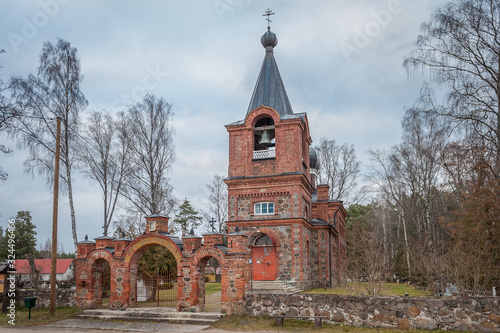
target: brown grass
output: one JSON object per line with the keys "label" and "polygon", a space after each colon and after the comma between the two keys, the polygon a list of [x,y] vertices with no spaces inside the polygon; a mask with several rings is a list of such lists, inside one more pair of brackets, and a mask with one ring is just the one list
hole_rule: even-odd
{"label": "brown grass", "polygon": [[[418,330],[405,330],[381,328],[368,328],[338,325],[334,325],[323,323],[323,328],[318,328],[314,327],[314,323],[310,321],[289,319],[285,319],[283,327],[277,327],[275,323],[275,319],[268,316],[259,316],[255,317],[247,316],[239,316],[233,315],[231,316],[226,316],[211,325],[211,328],[230,331],[245,332],[260,332],[264,331],[285,332],[311,332],[332,333],[341,332],[364,333],[406,333],[411,332],[420,333],[428,333],[428,331]],[[435,330],[436,333],[445,331],[439,330]],[[450,333],[454,331],[446,331],[446,333]]]}

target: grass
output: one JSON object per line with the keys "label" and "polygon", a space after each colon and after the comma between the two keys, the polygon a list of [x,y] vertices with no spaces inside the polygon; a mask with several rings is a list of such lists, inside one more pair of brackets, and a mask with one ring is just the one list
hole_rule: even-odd
{"label": "grass", "polygon": [[[343,286],[337,287],[330,289],[325,289],[321,288],[305,291],[305,293],[310,294],[325,294],[348,295],[365,295],[369,294],[368,291],[372,289],[372,284],[368,282],[358,283],[353,283],[351,282]],[[422,297],[431,296],[429,291],[419,290],[412,286],[407,284],[389,283],[381,283],[381,291],[376,295],[391,296],[404,296],[407,292],[410,297]]]}
{"label": "grass", "polygon": [[[31,309],[31,320],[28,320],[29,313],[29,309],[25,308],[17,308],[15,315],[15,326],[35,326],[46,325],[65,319],[71,318],[80,313],[82,311],[78,308],[74,307],[61,307],[56,309],[55,313],[52,317],[49,312],[49,308],[35,308]],[[6,314],[0,314],[0,326],[13,326],[7,322],[12,319]]]}
{"label": "grass", "polygon": [[[340,332],[363,333],[407,333],[410,331],[397,329],[377,328],[369,328],[337,325],[333,325],[324,323],[322,328],[318,328],[314,327],[314,323],[309,321],[289,319],[285,319],[282,327],[277,327],[275,324],[275,319],[268,316],[259,316],[255,317],[231,315],[232,316],[226,316],[211,325],[212,328],[230,331],[247,332],[261,331],[290,332],[314,332],[329,333]],[[428,333],[428,331],[418,330],[409,330],[412,332]],[[441,330],[436,330],[432,332],[445,332]],[[446,333],[450,333],[454,331],[445,331]]]}
{"label": "grass", "polygon": [[217,292],[221,291],[221,283],[209,282],[210,283],[205,283],[205,295],[210,295]]}

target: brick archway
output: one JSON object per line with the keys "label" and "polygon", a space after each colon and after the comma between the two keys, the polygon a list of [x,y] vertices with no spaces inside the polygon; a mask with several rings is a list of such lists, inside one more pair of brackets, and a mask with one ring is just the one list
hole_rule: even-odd
{"label": "brick archway", "polygon": [[82,287],[77,290],[76,297],[82,300],[81,307],[91,308],[95,308],[102,305],[102,267],[97,267],[104,262],[107,262],[110,268],[111,291],[110,298],[110,305],[119,300],[121,293],[117,293],[116,278],[116,271],[111,269],[115,264],[115,260],[112,254],[108,250],[102,249],[95,249],[89,253],[85,262],[82,268],[78,270],[78,274],[76,275],[77,285]]}
{"label": "brick archway", "polygon": [[[124,283],[123,290],[122,303],[128,307],[136,301],[137,279],[137,266],[140,259],[145,251],[154,246],[162,246],[172,253],[177,263],[177,279],[181,280],[180,268],[180,264],[182,257],[182,253],[178,246],[168,237],[160,234],[145,234],[133,240],[125,249],[123,253],[123,268],[128,274],[123,278]],[[178,289],[178,296],[180,291]]]}
{"label": "brick archway", "polygon": [[141,236],[132,241],[123,237],[118,239],[106,236],[95,238],[96,242],[87,240],[77,243],[77,257],[74,262],[76,274],[76,304],[82,308],[95,308],[97,304],[92,282],[93,274],[92,267],[96,262],[105,261],[109,263],[111,271],[111,296],[110,309],[127,309],[136,299],[136,285],[137,265],[144,252],[155,245],[159,245],[169,250],[173,255],[177,263],[177,310],[182,311],[202,311],[204,304],[204,295],[199,293],[205,286],[199,284],[200,268],[205,265],[209,258],[216,258],[221,266],[221,312],[227,314],[244,313],[244,295],[249,286],[249,255],[247,247],[248,237],[243,234],[235,233],[227,235],[227,243],[229,247],[223,246],[223,234],[209,234],[201,236],[187,236],[180,239],[161,230],[157,233],[153,231]]}
{"label": "brick archway", "polygon": [[145,234],[133,240],[125,249],[123,255],[125,264],[129,264],[131,261],[135,261],[134,255],[141,254],[149,248],[156,245],[160,245],[168,249],[174,256],[178,264],[179,264],[182,257],[182,253],[178,246],[168,237],[160,234]]}
{"label": "brick archway", "polygon": [[[192,267],[193,267],[191,279],[197,282],[192,286],[195,288],[194,292],[198,295],[195,306],[198,311],[203,311],[205,307],[205,274],[204,269],[209,259],[214,258],[218,261],[222,271],[223,268],[227,266],[225,253],[216,247],[208,247],[206,248],[202,247],[195,252],[192,258]],[[223,277],[221,273],[221,301],[227,298],[227,277]]]}

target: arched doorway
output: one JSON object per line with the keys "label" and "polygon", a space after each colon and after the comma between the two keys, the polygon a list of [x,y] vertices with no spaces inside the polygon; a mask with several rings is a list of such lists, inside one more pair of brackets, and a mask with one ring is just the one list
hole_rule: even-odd
{"label": "arched doorway", "polygon": [[255,281],[275,281],[276,279],[277,264],[276,255],[276,245],[273,240],[269,235],[265,234],[259,234],[254,240],[251,248],[252,260],[252,279]]}
{"label": "arched doorway", "polygon": [[136,300],[134,306],[141,307],[176,307],[177,299],[177,263],[172,253],[166,248],[159,245],[155,245],[146,250],[142,255],[137,264],[136,281]]}
{"label": "arched doorway", "polygon": [[214,257],[204,257],[199,261],[197,266],[198,284],[198,300],[200,309],[205,312],[221,312],[221,270],[222,268],[219,261]]}
{"label": "arched doorway", "polygon": [[110,303],[111,281],[111,272],[109,262],[103,258],[99,258],[92,263],[91,272],[92,279],[92,283],[91,287],[93,290],[93,294],[96,305],[96,307],[101,308],[109,308]]}
{"label": "arched doorway", "polygon": [[228,292],[230,285],[227,274],[228,269],[226,261],[226,247],[221,245],[220,248],[215,246],[204,246],[196,251],[191,258],[191,269],[190,279],[194,282],[191,286],[194,298],[192,305],[197,312],[221,312],[223,299],[227,302]]}
{"label": "arched doorway", "polygon": [[181,251],[176,243],[166,236],[162,235],[150,235],[146,234],[134,240],[126,249],[124,254],[125,268],[129,273],[130,292],[124,297],[128,298],[128,305],[135,307],[176,307],[178,295],[179,264],[181,256]]}

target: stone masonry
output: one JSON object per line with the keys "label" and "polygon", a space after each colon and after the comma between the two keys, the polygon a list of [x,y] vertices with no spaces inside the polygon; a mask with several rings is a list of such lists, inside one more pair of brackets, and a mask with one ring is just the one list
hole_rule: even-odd
{"label": "stone masonry", "polygon": [[245,313],[252,316],[261,315],[319,316],[326,316],[329,323],[355,326],[429,330],[439,329],[450,330],[489,332],[500,332],[500,301],[498,297],[436,298],[413,297],[350,296],[330,295],[310,295],[306,294],[298,295],[268,294],[249,293],[245,298]]}

